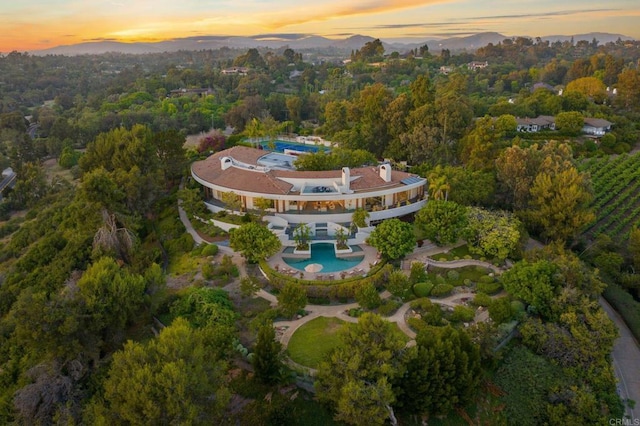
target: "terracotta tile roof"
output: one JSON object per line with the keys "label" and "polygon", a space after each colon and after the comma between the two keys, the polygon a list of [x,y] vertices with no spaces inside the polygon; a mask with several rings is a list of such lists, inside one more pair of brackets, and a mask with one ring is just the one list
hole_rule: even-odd
{"label": "terracotta tile roof", "polygon": [[223,157],[231,157],[238,161],[243,162],[248,164],[257,165],[257,160],[264,155],[268,154],[268,151],[253,148],[244,146],[235,146],[228,149],[218,152],[206,159],[209,160],[213,158],[219,159]]}
{"label": "terracotta tile roof", "polygon": [[401,180],[415,175],[399,171],[392,170],[391,175],[391,182],[386,182],[380,177],[378,168],[374,167],[364,167],[364,168],[351,169],[351,178],[359,176],[359,178],[351,181],[350,188],[355,191],[365,191],[375,189],[381,189],[401,185]]}
{"label": "terracotta tile roof", "polygon": [[231,157],[235,160],[250,164],[256,164],[258,159],[266,154],[265,151],[241,146],[237,146],[217,153],[204,160],[193,163],[192,169],[195,174],[202,179],[213,184],[231,189],[249,191],[261,192],[273,194],[288,194],[293,185],[274,177],[272,172],[263,173],[234,167],[230,167],[223,171],[221,167],[221,158],[226,157]]}
{"label": "terracotta tile roof", "polygon": [[[294,186],[281,179],[301,179],[305,180],[322,179],[341,179],[341,170],[325,171],[299,171],[271,170],[267,172],[254,171],[232,166],[222,171],[220,158],[231,157],[237,161],[252,165],[257,165],[257,160],[268,152],[248,147],[236,146],[213,155],[204,160],[193,163],[192,170],[198,177],[215,185],[237,190],[257,192],[268,194],[289,194]],[[401,180],[415,175],[398,171],[391,171],[391,182],[386,182],[381,178],[377,167],[350,168],[350,189],[357,192],[363,192],[402,185]]]}

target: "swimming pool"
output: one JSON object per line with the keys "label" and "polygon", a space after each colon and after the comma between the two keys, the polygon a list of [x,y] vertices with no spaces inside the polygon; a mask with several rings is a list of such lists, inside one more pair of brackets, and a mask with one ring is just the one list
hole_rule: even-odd
{"label": "swimming pool", "polygon": [[299,259],[283,257],[283,261],[290,266],[296,269],[304,272],[306,267],[311,264],[320,264],[323,266],[319,273],[327,273],[338,272],[352,268],[358,265],[364,258],[364,256],[351,257],[347,258],[339,258],[335,257],[334,243],[317,243],[311,245],[311,258],[303,260]]}
{"label": "swimming pool", "polygon": [[[276,152],[283,152],[287,149],[302,152],[318,152],[321,147],[314,145],[309,145],[292,142],[283,141],[279,140],[275,140],[274,143]],[[269,149],[270,141],[264,141],[259,144],[265,149]]]}

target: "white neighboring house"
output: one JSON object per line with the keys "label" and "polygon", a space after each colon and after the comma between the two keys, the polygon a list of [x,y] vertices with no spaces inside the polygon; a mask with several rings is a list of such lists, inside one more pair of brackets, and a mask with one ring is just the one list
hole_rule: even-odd
{"label": "white neighboring house", "polygon": [[225,75],[239,75],[243,76],[247,75],[249,71],[247,67],[232,67],[230,68],[224,69],[220,72]]}
{"label": "white neighboring house", "polygon": [[[545,130],[555,130],[555,118],[552,116],[546,116],[542,115],[535,118],[516,118],[517,126],[517,131],[533,133]],[[583,134],[600,137],[604,135],[611,130],[612,123],[604,119],[592,118],[584,118],[584,124],[582,130]]]}
{"label": "white neighboring house", "polygon": [[314,228],[316,224],[337,223],[350,223],[355,209],[364,207],[369,213],[369,220],[375,222],[416,212],[427,203],[426,179],[416,175],[392,169],[391,165],[384,163],[379,165],[328,171],[297,171],[293,166],[293,156],[242,146],[235,146],[192,164],[191,175],[199,183],[204,186],[206,205],[213,212],[229,210],[223,201],[225,192],[237,194],[241,210],[232,212],[238,214],[251,210],[258,210],[259,204],[268,204],[266,221],[272,216],[280,223],[289,225],[303,223],[309,224]]}
{"label": "white neighboring house", "polygon": [[483,69],[487,67],[489,65],[487,61],[482,62],[480,61],[473,61],[467,64],[468,69],[475,71],[479,69]]}
{"label": "white neighboring house", "polygon": [[611,130],[612,123],[608,121],[603,119],[593,118],[584,118],[584,125],[582,129],[582,132],[588,135],[598,136],[602,136]]}
{"label": "white neighboring house", "polygon": [[516,130],[520,132],[528,132],[533,133],[545,130],[555,130],[555,118],[552,116],[542,116],[542,115],[535,118],[516,118],[517,126]]}

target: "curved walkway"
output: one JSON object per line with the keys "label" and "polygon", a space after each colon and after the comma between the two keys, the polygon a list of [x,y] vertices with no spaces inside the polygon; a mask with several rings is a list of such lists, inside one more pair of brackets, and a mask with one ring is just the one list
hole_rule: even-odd
{"label": "curved walkway", "polygon": [[[359,307],[358,303],[337,305],[306,305],[305,310],[309,313],[299,319],[288,321],[278,321],[274,323],[279,333],[281,343],[286,348],[292,336],[300,326],[318,317],[333,317],[338,318],[346,322],[357,323],[358,318],[349,316],[348,310]],[[406,302],[392,315],[385,318],[388,322],[396,323],[401,331],[414,340],[417,334],[406,324],[406,315],[412,303]],[[461,299],[474,297],[475,293],[459,293],[441,299],[433,298],[431,302],[449,307],[453,307],[461,304]],[[186,213],[182,207],[178,206],[180,219],[189,233],[197,244],[207,243],[193,227]],[[240,277],[247,276],[246,266],[243,258],[229,247],[219,245],[219,251],[231,255],[240,272]],[[431,244],[418,250],[409,256],[428,256],[456,246],[442,248]],[[261,288],[255,296],[267,300],[273,307],[278,305],[277,297]],[[473,262],[480,262],[484,266],[485,262],[466,260],[456,261],[456,266],[449,266],[453,269],[470,264],[478,264]],[[448,267],[440,264],[448,264],[452,262],[438,262],[424,257],[440,267]],[[381,298],[386,299],[392,296],[388,291],[381,292]],[[494,267],[496,265],[486,264]],[[459,262],[463,262],[462,266]]]}
{"label": "curved walkway", "polygon": [[[616,341],[611,355],[615,373],[620,382],[619,391],[621,398],[640,403],[640,376],[636,373],[640,368],[640,347],[628,328],[617,312],[602,297],[599,302],[607,314],[614,322],[620,332],[620,336]],[[298,320],[277,322],[273,325],[282,331],[280,340],[285,348],[291,337],[300,326],[320,316],[335,317],[354,324],[358,319],[347,315],[348,310],[360,306],[356,303],[346,305],[308,305],[304,308],[310,313]],[[449,250],[457,246],[439,247],[432,244],[428,244],[409,255],[403,263],[403,267],[410,266],[411,261],[417,261],[443,268],[456,268],[473,265],[487,267],[501,274],[504,270],[490,263],[469,259],[465,259],[443,262],[434,260],[429,256]],[[396,324],[410,339],[415,339],[416,333],[410,329],[406,322],[406,315],[410,307],[410,302],[404,304],[391,316],[385,319]],[[475,293],[458,293],[442,299],[429,298],[435,303],[451,307],[460,305],[461,299],[474,297]],[[187,231],[197,244],[207,243],[194,229],[186,213],[179,204],[179,216]],[[243,258],[229,247],[218,245],[221,252],[231,255],[239,270],[241,277],[248,276]],[[269,301],[272,306],[277,306],[277,297],[261,289],[256,295]],[[637,408],[633,408],[627,404],[625,408],[630,420],[635,421],[640,418]],[[489,313],[485,310],[476,314],[475,321],[486,321]],[[381,297],[386,298],[390,297],[389,292],[382,292]],[[415,340],[410,340],[407,345],[415,344]],[[308,371],[314,370],[301,366]],[[499,297],[499,294],[491,297]]]}

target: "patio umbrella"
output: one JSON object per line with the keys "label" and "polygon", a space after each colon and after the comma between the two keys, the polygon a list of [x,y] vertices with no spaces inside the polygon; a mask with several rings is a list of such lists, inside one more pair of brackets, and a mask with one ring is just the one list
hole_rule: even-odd
{"label": "patio umbrella", "polygon": [[318,263],[313,263],[308,265],[304,268],[306,272],[310,272],[314,273],[319,272],[323,269],[323,265]]}

